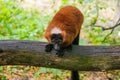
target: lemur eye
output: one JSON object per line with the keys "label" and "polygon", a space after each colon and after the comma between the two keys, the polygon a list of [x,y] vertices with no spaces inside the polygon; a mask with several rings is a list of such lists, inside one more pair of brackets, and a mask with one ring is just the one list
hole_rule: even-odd
{"label": "lemur eye", "polygon": [[56,38],[56,35],[52,35],[51,39],[52,37],[52,39]]}
{"label": "lemur eye", "polygon": [[62,40],[62,35],[60,34],[59,33],[58,38]]}

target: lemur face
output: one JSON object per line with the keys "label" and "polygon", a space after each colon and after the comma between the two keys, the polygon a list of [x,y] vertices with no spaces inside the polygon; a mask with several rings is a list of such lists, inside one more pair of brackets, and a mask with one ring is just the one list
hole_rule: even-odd
{"label": "lemur face", "polygon": [[60,33],[58,34],[52,34],[51,38],[51,42],[54,46],[55,51],[56,50],[59,50],[61,46],[61,45],[63,42],[63,38],[61,34]]}

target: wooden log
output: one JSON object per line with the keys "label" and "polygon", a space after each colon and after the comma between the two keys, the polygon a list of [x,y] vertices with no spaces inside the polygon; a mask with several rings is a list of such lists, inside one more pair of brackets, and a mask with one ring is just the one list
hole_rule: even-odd
{"label": "wooden log", "polygon": [[54,50],[50,53],[48,53],[44,51],[46,43],[44,42],[35,41],[19,40],[1,40],[0,43],[0,65],[28,65],[33,66],[46,67],[62,69],[71,70],[88,71],[94,71],[109,70],[113,70],[120,69],[120,46],[77,46],[73,45],[73,49],[68,51],[69,50],[66,50],[64,55],[62,58],[58,57],[54,54]]}

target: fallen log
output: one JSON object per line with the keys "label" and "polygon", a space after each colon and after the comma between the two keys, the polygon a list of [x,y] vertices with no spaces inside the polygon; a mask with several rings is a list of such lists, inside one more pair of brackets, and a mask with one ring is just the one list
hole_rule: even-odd
{"label": "fallen log", "polygon": [[45,67],[54,68],[70,70],[88,71],[94,71],[109,70],[113,70],[120,69],[120,46],[79,46],[73,45],[73,49],[71,50],[66,50],[64,55],[62,58],[58,57],[54,54],[54,49],[52,52],[48,53],[44,51],[46,43],[44,42],[35,41],[19,40],[1,40],[0,43],[0,65],[25,65],[34,66]]}

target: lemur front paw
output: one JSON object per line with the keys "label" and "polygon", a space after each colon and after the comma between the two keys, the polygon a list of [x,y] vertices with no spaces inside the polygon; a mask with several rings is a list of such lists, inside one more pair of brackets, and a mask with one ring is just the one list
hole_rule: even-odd
{"label": "lemur front paw", "polygon": [[48,52],[49,52],[53,49],[53,45],[51,44],[47,44],[45,47],[45,51]]}
{"label": "lemur front paw", "polygon": [[72,50],[72,45],[70,45],[65,48],[68,50]]}
{"label": "lemur front paw", "polygon": [[60,51],[56,51],[56,55],[59,57],[63,57],[64,53],[64,51],[62,50],[58,50]]}

